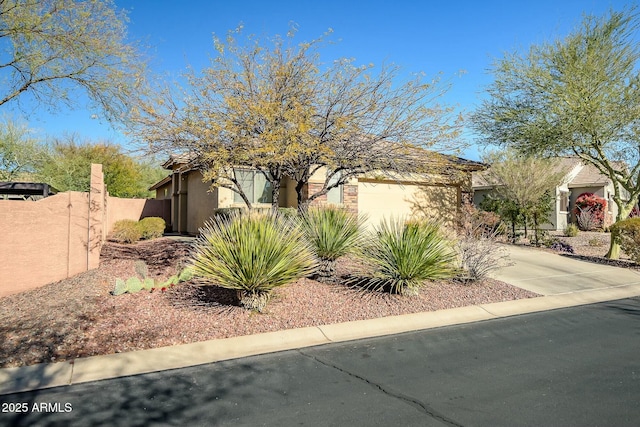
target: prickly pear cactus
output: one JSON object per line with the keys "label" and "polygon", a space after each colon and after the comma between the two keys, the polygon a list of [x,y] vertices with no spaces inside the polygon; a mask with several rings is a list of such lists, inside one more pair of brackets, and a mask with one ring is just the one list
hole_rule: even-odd
{"label": "prickly pear cactus", "polygon": [[134,268],[137,274],[143,279],[147,278],[148,274],[148,268],[147,264],[143,261],[139,260],[134,263]]}
{"label": "prickly pear cactus", "polygon": [[116,279],[116,282],[114,290],[112,293],[114,295],[120,295],[125,293],[129,290],[124,280],[120,279]]}
{"label": "prickly pear cactus", "polygon": [[153,279],[151,278],[145,278],[143,282],[143,289],[147,290],[151,290],[155,287],[155,283]]}
{"label": "prickly pear cactus", "polygon": [[167,288],[172,286],[178,283],[178,276],[176,275],[174,275],[170,277],[164,282],[159,286],[162,288]]}
{"label": "prickly pear cactus", "polygon": [[143,282],[137,277],[129,277],[131,278],[127,279],[126,284],[128,288],[129,293],[134,293],[139,291],[142,290],[143,286]]}
{"label": "prickly pear cactus", "polygon": [[182,282],[190,280],[193,278],[193,271],[191,268],[187,267],[188,268],[185,268],[179,273],[178,278],[178,282]]}

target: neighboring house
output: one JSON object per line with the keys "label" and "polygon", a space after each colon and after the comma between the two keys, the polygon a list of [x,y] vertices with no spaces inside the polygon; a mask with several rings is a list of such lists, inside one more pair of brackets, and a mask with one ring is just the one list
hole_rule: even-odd
{"label": "neighboring house", "polygon": [[[342,206],[352,212],[367,215],[368,224],[377,224],[385,217],[429,216],[444,220],[453,220],[463,199],[471,201],[471,172],[485,169],[487,165],[452,156],[436,155],[445,159],[446,167],[438,170],[455,170],[456,173],[418,174],[407,173],[393,177],[373,173],[354,178],[313,201],[312,205],[332,204]],[[203,182],[203,175],[190,164],[188,156],[175,155],[162,165],[173,173],[153,186],[149,190],[156,190],[156,199],[172,199],[171,229],[176,233],[197,234],[199,230],[212,215],[215,210],[220,208],[245,207],[243,200],[237,193],[225,188],[212,188],[209,182]],[[271,190],[268,183],[260,172],[248,169],[239,169],[235,172],[240,176],[243,189],[255,208],[271,207]],[[279,206],[297,208],[297,200],[294,182],[286,177],[281,184]],[[312,176],[306,189],[307,194],[312,194],[322,189],[327,170],[321,170]],[[430,153],[422,150],[424,156]]]}
{"label": "neighboring house", "polygon": [[[610,179],[604,175],[593,166],[585,163],[578,158],[570,157],[557,158],[557,168],[564,173],[562,184],[556,187],[554,191],[556,198],[554,207],[546,223],[541,228],[551,230],[564,230],[569,223],[576,223],[575,212],[575,200],[584,193],[592,193],[607,200],[607,212],[605,212],[605,226],[612,224],[615,220],[618,210],[613,200],[614,186]],[[479,206],[483,199],[493,190],[494,186],[488,183],[486,177],[487,171],[473,173],[472,185],[474,193],[473,198],[474,205]],[[625,167],[621,163],[619,167]]]}

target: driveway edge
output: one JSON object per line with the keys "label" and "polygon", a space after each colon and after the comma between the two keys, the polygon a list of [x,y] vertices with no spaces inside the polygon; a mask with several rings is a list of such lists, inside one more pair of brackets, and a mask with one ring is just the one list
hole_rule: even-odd
{"label": "driveway edge", "polygon": [[506,317],[640,296],[640,283],[557,295],[485,304],[435,311],[309,327],[215,340],[123,353],[80,358],[70,361],[0,369],[0,395],[36,390],[193,366],[250,356],[333,343],[429,329]]}

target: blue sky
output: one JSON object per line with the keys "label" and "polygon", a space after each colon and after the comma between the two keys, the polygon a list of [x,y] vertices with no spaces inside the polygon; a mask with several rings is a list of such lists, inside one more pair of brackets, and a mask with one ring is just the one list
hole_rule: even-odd
{"label": "blue sky", "polygon": [[[321,50],[321,59],[328,62],[341,57],[355,58],[357,63],[380,65],[387,62],[399,65],[406,74],[425,72],[429,77],[441,72],[444,79],[451,79],[452,88],[443,100],[464,112],[471,112],[485,96],[483,90],[493,79],[487,72],[493,60],[514,49],[524,51],[532,44],[547,42],[566,35],[580,23],[584,13],[602,15],[612,8],[618,11],[631,3],[622,1],[597,0],[465,1],[399,0],[393,1],[285,0],[220,1],[193,0],[182,2],[171,0],[115,0],[118,7],[129,10],[129,36],[149,46],[152,70],[176,78],[189,65],[198,70],[207,65],[213,51],[212,34],[222,35],[242,22],[246,32],[261,35],[285,34],[291,22],[298,25],[297,41],[315,39],[331,27],[334,31],[331,39],[339,42]],[[106,140],[133,147],[129,140],[99,119],[99,112],[80,109],[48,115],[44,113],[21,118],[43,136],[58,136],[68,131],[93,140]],[[478,147],[473,147],[464,153],[467,158],[478,159]],[[22,114],[7,107],[4,112],[15,118]],[[465,131],[465,137],[473,142],[473,135]]]}

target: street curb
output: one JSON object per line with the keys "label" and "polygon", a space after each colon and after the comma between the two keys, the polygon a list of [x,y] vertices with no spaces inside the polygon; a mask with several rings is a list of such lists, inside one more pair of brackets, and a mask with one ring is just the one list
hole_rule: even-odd
{"label": "street curb", "polygon": [[194,366],[226,360],[313,346],[462,324],[621,299],[640,295],[640,283],[593,290],[580,291],[564,294],[501,302],[427,312],[295,329],[222,339],[123,353],[80,358],[70,361],[0,369],[0,395],[36,390]]}

